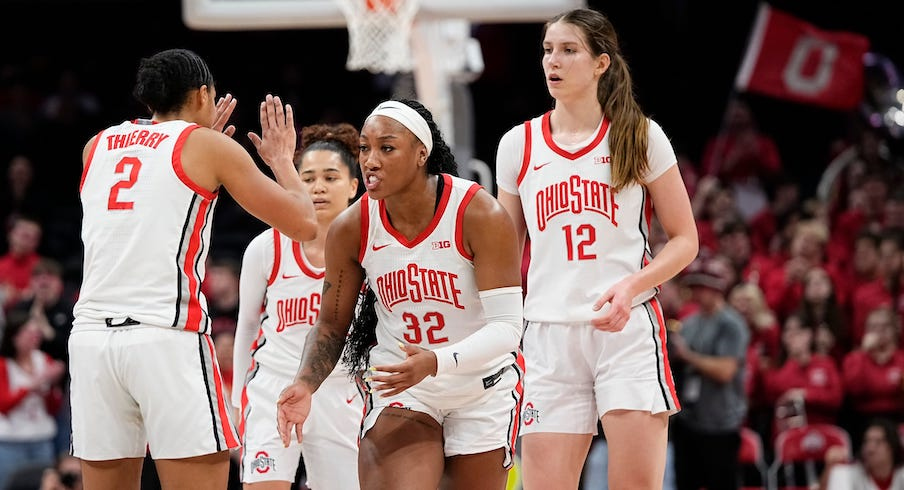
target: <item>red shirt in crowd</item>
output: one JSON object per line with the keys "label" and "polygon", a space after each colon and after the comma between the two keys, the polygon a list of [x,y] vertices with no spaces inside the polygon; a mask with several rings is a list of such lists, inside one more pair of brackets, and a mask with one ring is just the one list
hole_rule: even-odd
{"label": "red shirt in crowd", "polygon": [[765,387],[767,399],[773,404],[786,392],[795,388],[801,388],[805,390],[804,400],[808,423],[836,423],[837,415],[843,399],[843,384],[838,368],[831,357],[820,354],[813,354],[810,362],[806,365],[802,365],[793,359],[789,359],[779,368],[765,373]]}
{"label": "red shirt in crowd", "polygon": [[843,374],[844,388],[852,403],[852,408],[860,414],[904,413],[904,350],[896,350],[890,360],[884,364],[880,365],[865,351],[858,349],[846,354],[843,363]]}

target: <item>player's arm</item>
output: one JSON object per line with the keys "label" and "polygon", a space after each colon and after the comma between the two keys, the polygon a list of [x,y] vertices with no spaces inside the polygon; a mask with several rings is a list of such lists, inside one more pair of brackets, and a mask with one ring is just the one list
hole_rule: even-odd
{"label": "player's arm", "polygon": [[231,396],[233,407],[240,408],[245,374],[251,364],[251,345],[260,326],[260,314],[267,290],[268,275],[273,266],[273,232],[269,228],[250,242],[243,255],[239,284],[239,307],[233,352],[233,370],[235,377]]}
{"label": "player's arm", "polygon": [[520,270],[521,258],[515,227],[508,213],[499,202],[483,189],[474,195],[464,214],[463,237],[466,247],[473,257],[476,281],[485,315],[486,325],[475,333],[455,344],[433,350],[437,360],[436,374],[472,370],[481,366],[504,354],[516,351],[520,345],[523,328],[521,276]]}
{"label": "player's arm", "polygon": [[328,231],[325,248],[325,275],[322,295],[321,310],[314,327],[307,336],[299,369],[294,381],[304,383],[314,392],[324,379],[332,372],[341,356],[364,278],[364,272],[358,260],[361,231],[361,207],[356,205],[348,208],[335,219]]}

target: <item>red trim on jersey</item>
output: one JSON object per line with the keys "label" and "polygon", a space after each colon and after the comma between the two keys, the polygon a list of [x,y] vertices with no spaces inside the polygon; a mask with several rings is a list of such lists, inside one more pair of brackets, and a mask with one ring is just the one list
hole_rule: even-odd
{"label": "red trim on jersey", "polygon": [[323,279],[325,276],[325,270],[318,272],[312,269],[312,266],[308,265],[301,251],[301,245],[298,241],[293,241],[292,248],[294,257],[302,272],[314,279]]}
{"label": "red trim on jersey", "polygon": [[644,208],[644,214],[646,225],[645,235],[648,236],[650,232],[651,228],[651,223],[653,215],[653,204],[648,192],[644,188],[644,199],[645,203]]}
{"label": "red trim on jersey", "polygon": [[220,421],[222,430],[226,439],[227,448],[233,448],[239,445],[238,439],[230,421],[226,400],[223,391],[223,381],[216,358],[215,348],[212,340],[209,335],[203,335],[206,340],[213,370],[217,403],[218,420]]}
{"label": "red trim on jersey", "polygon": [[358,259],[359,263],[362,263],[367,249],[366,247],[368,239],[369,227],[369,198],[367,194],[364,194],[361,199],[361,227]]}
{"label": "red trim on jersey", "polygon": [[183,265],[183,269],[188,281],[188,311],[185,326],[185,330],[197,332],[200,331],[203,314],[199,299],[199,287],[201,282],[199,277],[195,274],[194,263],[201,249],[201,241],[202,231],[205,225],[205,216],[208,208],[213,201],[207,200],[200,200],[193,229],[189,237],[189,241],[185,256],[185,261]]}
{"label": "red trim on jersey", "polygon": [[468,190],[462,200],[457,211],[455,227],[455,241],[457,249],[462,256],[469,260],[473,260],[473,255],[467,252],[464,245],[463,234],[463,222],[466,209],[473,197],[482,187],[480,184],[474,183]]}
{"label": "red trim on jersey", "polygon": [[280,266],[281,258],[281,234],[277,229],[273,228],[274,252],[274,259],[270,275],[267,282],[267,286],[272,286],[276,280]]}
{"label": "red trim on jersey", "polygon": [[184,144],[189,134],[196,129],[202,127],[198,125],[192,125],[184,129],[175,142],[173,153],[173,169],[180,180],[189,188],[206,199],[211,200],[217,196],[217,191],[211,191],[202,187],[188,177],[184,170],[181,157]]}
{"label": "red trim on jersey", "polygon": [[515,362],[520,369],[519,378],[513,390],[517,394],[516,399],[516,404],[513,410],[514,414],[512,428],[510,435],[509,445],[512,459],[515,457],[515,449],[517,446],[517,440],[520,430],[524,388],[523,384],[524,378],[524,373],[526,373],[526,368],[525,359],[522,352],[519,349]]}
{"label": "red trim on jersey", "polygon": [[520,185],[528,170],[532,146],[531,125],[529,120],[524,122],[525,133],[524,148],[521,167],[517,179],[517,184]]}
{"label": "red trim on jersey", "polygon": [[385,229],[401,244],[409,249],[415,247],[433,232],[440,221],[444,213],[451,195],[452,181],[451,176],[447,174],[441,174],[437,177],[444,179],[445,184],[441,198],[433,218],[426,228],[412,240],[409,241],[404,235],[396,230],[392,225],[386,213],[385,200],[379,200],[379,211],[382,223]]}
{"label": "red trim on jersey", "polygon": [[579,158],[585,155],[595,148],[603,139],[609,127],[609,120],[604,116],[601,126],[596,136],[591,143],[576,152],[570,152],[561,148],[553,141],[550,122],[551,110],[542,116],[542,130],[544,139],[549,148],[561,156],[571,160]]}
{"label": "red trim on jersey", "polygon": [[659,328],[659,334],[663,364],[666,384],[669,390],[669,393],[675,404],[676,410],[681,408],[677,394],[668,356],[667,348],[666,329],[663,313],[659,301],[655,298],[649,302],[656,315]]}
{"label": "red trim on jersey", "polygon": [[81,193],[89,168],[93,160],[94,155],[99,142],[101,141],[101,136],[103,133],[103,131],[98,132],[94,141],[89,151],[85,164],[83,165],[83,169],[80,180],[79,189],[79,193]]}

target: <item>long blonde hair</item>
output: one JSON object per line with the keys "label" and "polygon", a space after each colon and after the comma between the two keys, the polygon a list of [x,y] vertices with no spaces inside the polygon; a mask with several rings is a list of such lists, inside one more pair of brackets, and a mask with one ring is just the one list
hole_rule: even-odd
{"label": "long blonde hair", "polygon": [[578,8],[558,15],[547,22],[543,30],[544,37],[549,26],[557,22],[564,22],[578,27],[583,33],[587,44],[593,56],[597,57],[605,53],[609,55],[611,62],[609,68],[599,79],[597,89],[597,98],[606,116],[611,122],[609,130],[609,144],[611,155],[612,179],[611,185],[616,192],[629,185],[642,182],[649,169],[647,154],[649,122],[636,100],[634,94],[632,77],[627,63],[621,53],[616,32],[612,24],[606,16],[600,12],[589,8]]}

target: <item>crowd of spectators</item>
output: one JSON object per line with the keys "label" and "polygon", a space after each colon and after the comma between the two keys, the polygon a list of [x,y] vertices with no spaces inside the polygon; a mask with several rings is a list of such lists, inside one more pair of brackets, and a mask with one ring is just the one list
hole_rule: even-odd
{"label": "crowd of spectators", "polygon": [[[819,183],[795,181],[767,127],[758,127],[748,102],[738,97],[727,104],[728,123],[710,139],[700,157],[680,154],[680,165],[691,194],[701,242],[700,259],[692,272],[712,275],[709,285],[689,284],[683,276],[663,285],[661,300],[670,329],[679,333],[684,322],[700,323],[699,295],[690,295],[693,288],[708,287],[723,297],[731,319],[747,329],[742,367],[744,408],[740,423],[759,432],[767,449],[784,422],[775,408],[791,404],[802,407],[807,420],[837,424],[849,431],[854,441],[860,441],[868,419],[878,415],[904,425],[904,341],[901,333],[904,293],[904,155],[895,152],[892,138],[880,129],[855,124],[851,135],[813,153],[828,155]],[[19,328],[9,329],[25,313],[28,332],[40,332],[40,350],[52,361],[66,362],[66,345],[81,274],[80,207],[77,193],[81,144],[109,117],[99,98],[70,70],[58,74],[56,84],[32,85],[23,66],[5,66],[0,72],[0,280],[0,328],[4,345]],[[238,303],[238,259],[250,239],[264,226],[244,216],[224,193],[216,211],[223,216],[214,232],[209,271],[204,287],[214,319],[214,331],[223,364],[227,364]],[[57,428],[51,440],[55,456],[67,451],[66,377],[20,369],[15,352],[2,355],[0,373],[0,421],[16,412],[26,400],[42,399]],[[3,432],[14,427],[0,422],[0,450],[7,442],[22,442],[17,434]],[[681,367],[688,354],[681,352],[673,367],[681,389]],[[664,240],[661,230],[651,237],[654,251]],[[40,135],[53,134],[52,143]]]}

